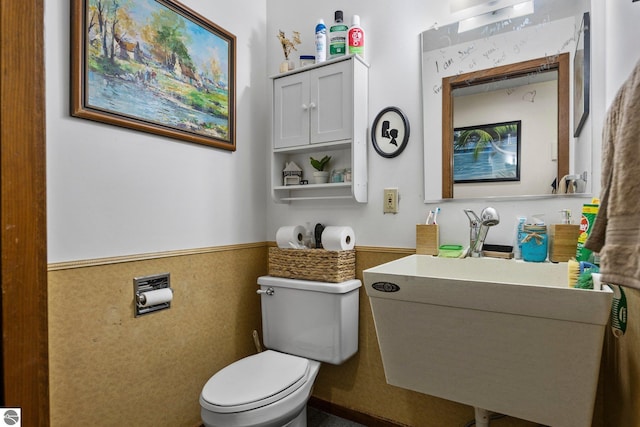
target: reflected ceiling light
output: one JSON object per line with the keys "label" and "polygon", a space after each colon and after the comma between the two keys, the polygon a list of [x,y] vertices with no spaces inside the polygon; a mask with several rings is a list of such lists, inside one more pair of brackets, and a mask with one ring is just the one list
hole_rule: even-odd
{"label": "reflected ceiling light", "polygon": [[525,0],[449,0],[451,14],[455,14],[458,19],[463,19],[467,17],[481,14],[504,8],[519,3]]}
{"label": "reflected ceiling light", "polygon": [[[481,5],[485,5],[493,2],[484,0],[449,0],[451,13],[456,13],[461,11],[467,9]],[[495,1],[492,3],[496,3]]]}
{"label": "reflected ceiling light", "polygon": [[514,5],[506,7],[459,21],[458,26],[458,33],[468,31],[491,24],[516,18],[532,14],[534,10],[533,0],[529,0],[524,2],[520,2]]}

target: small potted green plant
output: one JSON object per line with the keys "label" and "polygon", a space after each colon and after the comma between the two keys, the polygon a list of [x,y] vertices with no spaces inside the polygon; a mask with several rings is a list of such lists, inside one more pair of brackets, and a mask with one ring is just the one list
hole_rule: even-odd
{"label": "small potted green plant", "polygon": [[314,173],[314,180],[316,184],[327,183],[329,179],[329,172],[324,170],[324,169],[331,159],[331,156],[325,155],[322,159],[318,160],[310,156],[310,163],[316,170]]}

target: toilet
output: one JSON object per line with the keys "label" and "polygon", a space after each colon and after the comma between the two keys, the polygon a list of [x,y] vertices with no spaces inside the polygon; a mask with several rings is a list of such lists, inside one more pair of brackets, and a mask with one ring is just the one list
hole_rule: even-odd
{"label": "toilet", "polygon": [[205,427],[306,427],[306,405],[322,362],[339,365],[358,351],[358,314],[360,281],[355,279],[339,283],[330,283],[265,276],[257,279],[261,301],[263,336],[264,345],[268,350],[241,359],[215,373],[204,386],[200,396],[201,416]]}

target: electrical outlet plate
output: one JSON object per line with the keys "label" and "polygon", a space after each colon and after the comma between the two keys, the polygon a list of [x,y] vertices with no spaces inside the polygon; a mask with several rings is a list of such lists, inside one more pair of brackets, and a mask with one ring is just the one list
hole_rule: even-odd
{"label": "electrical outlet plate", "polygon": [[395,214],[398,213],[398,188],[386,188],[384,190],[383,209],[383,213],[391,213]]}

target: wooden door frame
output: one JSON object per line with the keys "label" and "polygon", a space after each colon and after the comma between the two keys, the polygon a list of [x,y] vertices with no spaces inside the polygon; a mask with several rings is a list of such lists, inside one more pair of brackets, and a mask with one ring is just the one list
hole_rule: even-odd
{"label": "wooden door frame", "polygon": [[47,307],[46,191],[46,148],[44,40],[44,0],[2,0],[0,4],[0,108],[1,196],[0,219],[2,228],[1,239],[2,375],[3,405],[7,407],[22,407],[23,426],[49,426],[49,397]]}
{"label": "wooden door frame", "polygon": [[565,53],[525,61],[443,78],[442,95],[442,199],[454,198],[453,159],[453,137],[454,131],[453,108],[454,102],[453,91],[457,88],[465,88],[471,86],[555,70],[558,72],[557,97],[557,181],[569,173],[570,139],[569,121],[570,117],[569,104],[570,81],[569,68],[570,70],[569,53]]}

